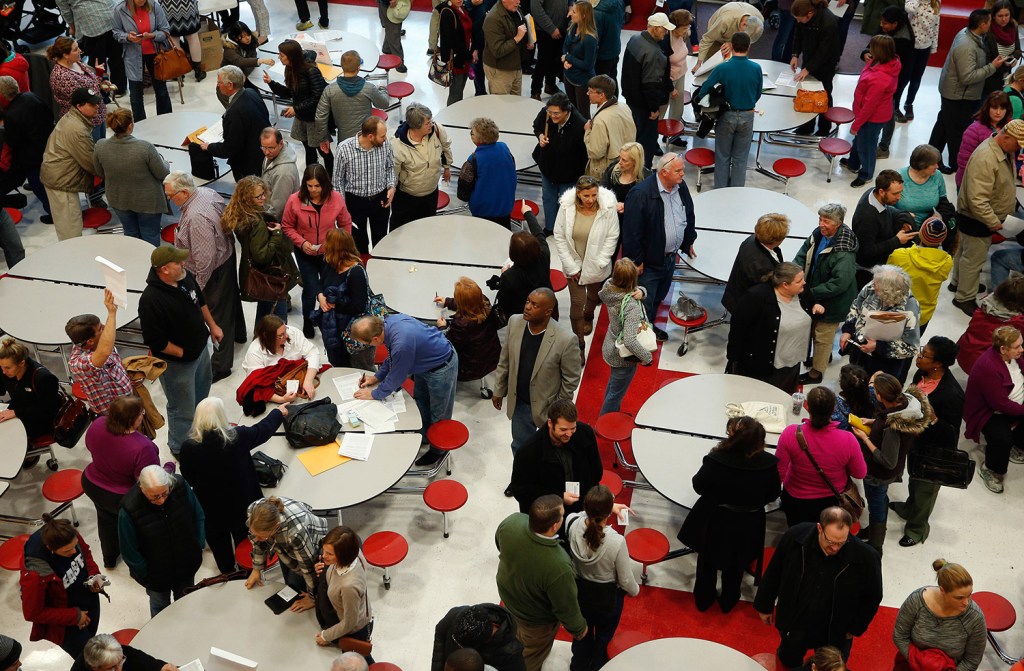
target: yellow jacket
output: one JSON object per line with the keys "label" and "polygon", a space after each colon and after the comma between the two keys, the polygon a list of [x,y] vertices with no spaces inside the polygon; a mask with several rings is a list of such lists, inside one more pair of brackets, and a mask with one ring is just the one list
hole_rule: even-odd
{"label": "yellow jacket", "polygon": [[920,323],[923,325],[928,323],[935,311],[941,286],[947,277],[953,263],[951,256],[941,248],[914,246],[907,248],[900,248],[893,251],[886,262],[901,268],[907,272],[912,281],[912,293],[920,305]]}

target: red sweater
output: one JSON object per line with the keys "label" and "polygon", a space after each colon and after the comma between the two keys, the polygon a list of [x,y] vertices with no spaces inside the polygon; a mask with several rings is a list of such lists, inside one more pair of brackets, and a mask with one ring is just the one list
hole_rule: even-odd
{"label": "red sweater", "polygon": [[982,353],[992,347],[992,335],[995,329],[1004,325],[1011,325],[1024,333],[1024,315],[1018,314],[1008,320],[989,314],[979,307],[975,310],[967,329],[959,339],[957,343],[960,348],[957,357],[957,362],[966,373],[970,374],[974,363]]}
{"label": "red sweater", "polygon": [[867,122],[884,123],[892,119],[893,113],[893,100],[897,85],[897,81],[901,66],[900,61],[895,58],[887,63],[881,64],[870,63],[864,67],[855,90],[853,104],[854,120],[850,130],[855,133]]}

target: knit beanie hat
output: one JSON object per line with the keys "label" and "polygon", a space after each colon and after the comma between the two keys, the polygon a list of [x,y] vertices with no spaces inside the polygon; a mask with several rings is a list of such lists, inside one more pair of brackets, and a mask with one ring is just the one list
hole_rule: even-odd
{"label": "knit beanie hat", "polygon": [[944,222],[938,217],[933,217],[926,220],[921,226],[919,236],[922,245],[933,247],[937,247],[941,245],[947,234],[947,228]]}
{"label": "knit beanie hat", "polygon": [[9,668],[15,664],[19,659],[23,648],[19,642],[7,636],[0,634],[0,670],[4,670]]}

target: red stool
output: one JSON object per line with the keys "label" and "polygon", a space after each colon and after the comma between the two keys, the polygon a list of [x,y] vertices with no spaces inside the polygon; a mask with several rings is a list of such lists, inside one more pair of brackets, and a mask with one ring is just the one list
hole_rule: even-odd
{"label": "red stool", "polygon": [[664,560],[669,551],[669,542],[663,533],[654,529],[646,528],[640,528],[629,533],[625,536],[629,557],[642,564],[642,581],[645,585],[648,580],[647,566]]}
{"label": "red stool", "polygon": [[985,617],[988,638],[993,648],[1002,660],[1009,664],[1015,664],[1019,659],[1008,656],[992,634],[1005,631],[1013,627],[1016,621],[1016,613],[1012,604],[1004,597],[996,593],[982,591],[973,593],[971,598],[980,609]]}
{"label": "red stool", "polygon": [[607,470],[603,470],[603,474],[601,479],[600,484],[604,485],[610,489],[613,497],[617,497],[624,489],[624,484],[622,479],[618,474],[613,471]]}
{"label": "red stool", "polygon": [[696,186],[698,192],[700,192],[702,185],[701,177],[704,172],[710,172],[713,168],[715,161],[715,156],[712,150],[705,148],[695,148],[688,151],[684,154],[684,160],[698,169],[697,173]]}
{"label": "red stool", "polygon": [[788,181],[793,178],[801,176],[806,173],[806,166],[802,161],[792,158],[782,158],[774,162],[773,167],[773,171],[781,176],[786,178],[784,182],[785,185],[784,194],[788,196]]}
{"label": "red stool", "polygon": [[386,346],[382,344],[376,348],[375,353],[374,361],[377,366],[382,365],[389,355],[388,350]]}
{"label": "red stool", "polygon": [[47,434],[34,439],[30,439],[26,456],[30,457],[35,456],[40,456],[45,453],[50,453],[46,463],[47,467],[52,471],[57,471],[59,466],[57,459],[53,450],[53,446],[56,442],[54,438],[51,434]]}
{"label": "red stool", "polygon": [[652,639],[638,632],[619,628],[611,639],[607,647],[608,657],[612,658],[626,650],[640,644]]}
{"label": "red stool", "polygon": [[381,531],[373,534],[364,540],[362,550],[367,562],[374,566],[384,569],[383,582],[385,589],[390,589],[391,583],[388,571],[389,567],[397,565],[407,557],[409,547],[406,539],[400,534],[390,531]]}
{"label": "red stool", "polygon": [[830,161],[830,165],[827,180],[830,183],[836,159],[836,157],[848,155],[852,150],[852,144],[845,140],[833,137],[821,138],[818,146],[820,151],[828,157]]}
{"label": "red stool", "polygon": [[139,629],[123,629],[113,632],[112,635],[122,646],[126,645],[130,645],[134,638],[139,633]]}
{"label": "red stool", "polygon": [[74,526],[80,526],[73,505],[73,501],[82,496],[84,492],[81,482],[82,471],[75,469],[65,469],[52,474],[44,481],[41,491],[44,498],[51,502],[59,504],[50,514],[54,517],[60,514],[66,509],[70,509]]}
{"label": "red stool", "polygon": [[688,349],[688,335],[689,331],[705,324],[708,318],[707,310],[702,308],[702,316],[692,319],[684,319],[677,316],[671,309],[668,314],[670,321],[683,328],[683,340],[677,351],[677,355],[681,357],[687,353]]}
{"label": "red stool", "polygon": [[527,209],[532,212],[535,216],[539,214],[540,210],[538,204],[531,200],[527,199],[514,200],[513,208],[510,217],[513,221],[520,222],[525,222],[525,212]]}
{"label": "red stool", "polygon": [[12,219],[12,220],[15,225],[21,222],[23,218],[23,214],[20,210],[13,208],[4,208],[5,210]]}
{"label": "red stool", "polygon": [[385,110],[373,108],[371,111],[371,115],[381,119],[386,122],[388,120],[389,116]]}
{"label": "red stool", "polygon": [[426,435],[427,440],[431,446],[445,453],[444,458],[437,463],[431,470],[429,476],[436,474],[445,465],[448,476],[452,474],[452,452],[462,447],[468,442],[469,434],[468,428],[461,422],[457,420],[446,419],[433,423],[428,429]]}
{"label": "red stool", "polygon": [[836,125],[836,128],[831,135],[838,133],[839,126],[850,123],[854,120],[855,116],[851,109],[843,107],[830,107],[824,114],[825,119]]}
{"label": "red stool", "polygon": [[[251,556],[252,548],[252,544],[249,539],[245,539],[235,548],[235,556],[236,564],[241,568],[251,571],[253,568]],[[266,564],[266,570],[273,568],[279,561],[278,555],[275,553],[268,558]]]}
{"label": "red stool", "polygon": [[24,546],[29,538],[29,534],[22,534],[13,537],[0,544],[0,568],[12,571],[19,571],[24,557]]}
{"label": "red stool", "polygon": [[685,129],[683,122],[678,119],[660,119],[658,122],[658,133],[665,138],[666,145],[671,140],[683,136]]}
{"label": "red stool", "polygon": [[171,245],[175,243],[176,230],[178,225],[176,222],[161,229],[161,240]]}
{"label": "red stool", "polygon": [[404,81],[389,83],[386,87],[386,91],[390,97],[397,99],[397,102],[386,109],[390,110],[398,107],[401,112],[402,100],[415,92],[415,88],[411,83]]}
{"label": "red stool", "polygon": [[97,229],[105,225],[111,221],[112,215],[109,209],[98,207],[91,207],[83,211],[82,215],[83,221],[83,227],[89,229]]}
{"label": "red stool", "polygon": [[84,391],[79,382],[73,382],[72,387],[72,395],[76,398],[84,402],[89,401]]}
{"label": "red stool", "polygon": [[431,482],[423,491],[423,502],[430,508],[443,514],[443,535],[445,539],[449,537],[447,514],[462,507],[468,501],[468,492],[462,484],[454,480],[448,479]]}
{"label": "red stool", "polygon": [[392,69],[398,67],[402,61],[397,55],[391,54],[381,54],[378,61],[377,68],[385,71],[385,76],[387,77]]}
{"label": "red stool", "polygon": [[549,273],[550,281],[552,286],[552,290],[557,293],[567,288],[568,284],[567,280],[564,274],[561,270],[551,269]]}
{"label": "red stool", "polygon": [[392,663],[384,662],[377,662],[368,666],[368,671],[403,671],[398,665]]}
{"label": "red stool", "polygon": [[438,200],[436,209],[438,213],[445,209],[450,203],[450,196],[446,192],[439,190],[438,193]]}
{"label": "red stool", "polygon": [[628,461],[624,455],[621,444],[630,439],[632,431],[635,427],[633,417],[625,413],[619,412],[612,412],[599,416],[594,428],[598,436],[613,443],[616,461],[612,463],[614,467],[620,464],[627,469],[636,472],[638,468],[635,463]]}

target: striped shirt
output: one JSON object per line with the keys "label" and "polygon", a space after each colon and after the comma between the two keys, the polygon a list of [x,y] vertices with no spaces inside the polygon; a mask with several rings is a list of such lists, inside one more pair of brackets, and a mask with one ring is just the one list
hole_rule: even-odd
{"label": "striped shirt", "polygon": [[334,187],[340,193],[346,193],[365,198],[369,198],[395,186],[396,182],[393,151],[390,142],[386,142],[381,146],[366,150],[359,145],[361,134],[338,143],[335,162]]}
{"label": "striped shirt", "polygon": [[68,364],[73,381],[80,384],[92,410],[101,415],[106,415],[113,400],[121,396],[133,394],[134,388],[115,347],[101,367],[95,367],[91,361],[92,352],[88,351],[76,344],[72,348]]}
{"label": "striped shirt", "polygon": [[[285,508],[278,531],[268,540],[258,541],[250,531],[249,537],[253,547],[251,557],[254,570],[263,571],[266,567],[267,558],[275,552],[279,555],[280,560],[293,572],[301,573],[307,586],[308,593],[312,595],[315,590],[315,565],[319,560],[321,541],[328,531],[328,521],[315,515],[308,505],[302,502],[280,497],[281,501]],[[260,501],[254,501],[248,508],[249,515]]]}
{"label": "striped shirt", "polygon": [[230,259],[235,246],[232,237],[222,229],[220,222],[224,206],[223,197],[215,191],[206,187],[198,187],[189,198],[180,206],[181,218],[175,233],[175,246],[191,251],[184,263],[185,268],[194,274],[199,287],[204,289],[214,271]]}
{"label": "striped shirt", "polygon": [[76,37],[96,37],[113,30],[114,24],[114,3],[110,0],[57,0],[56,4],[62,16],[67,24],[74,27]]}

